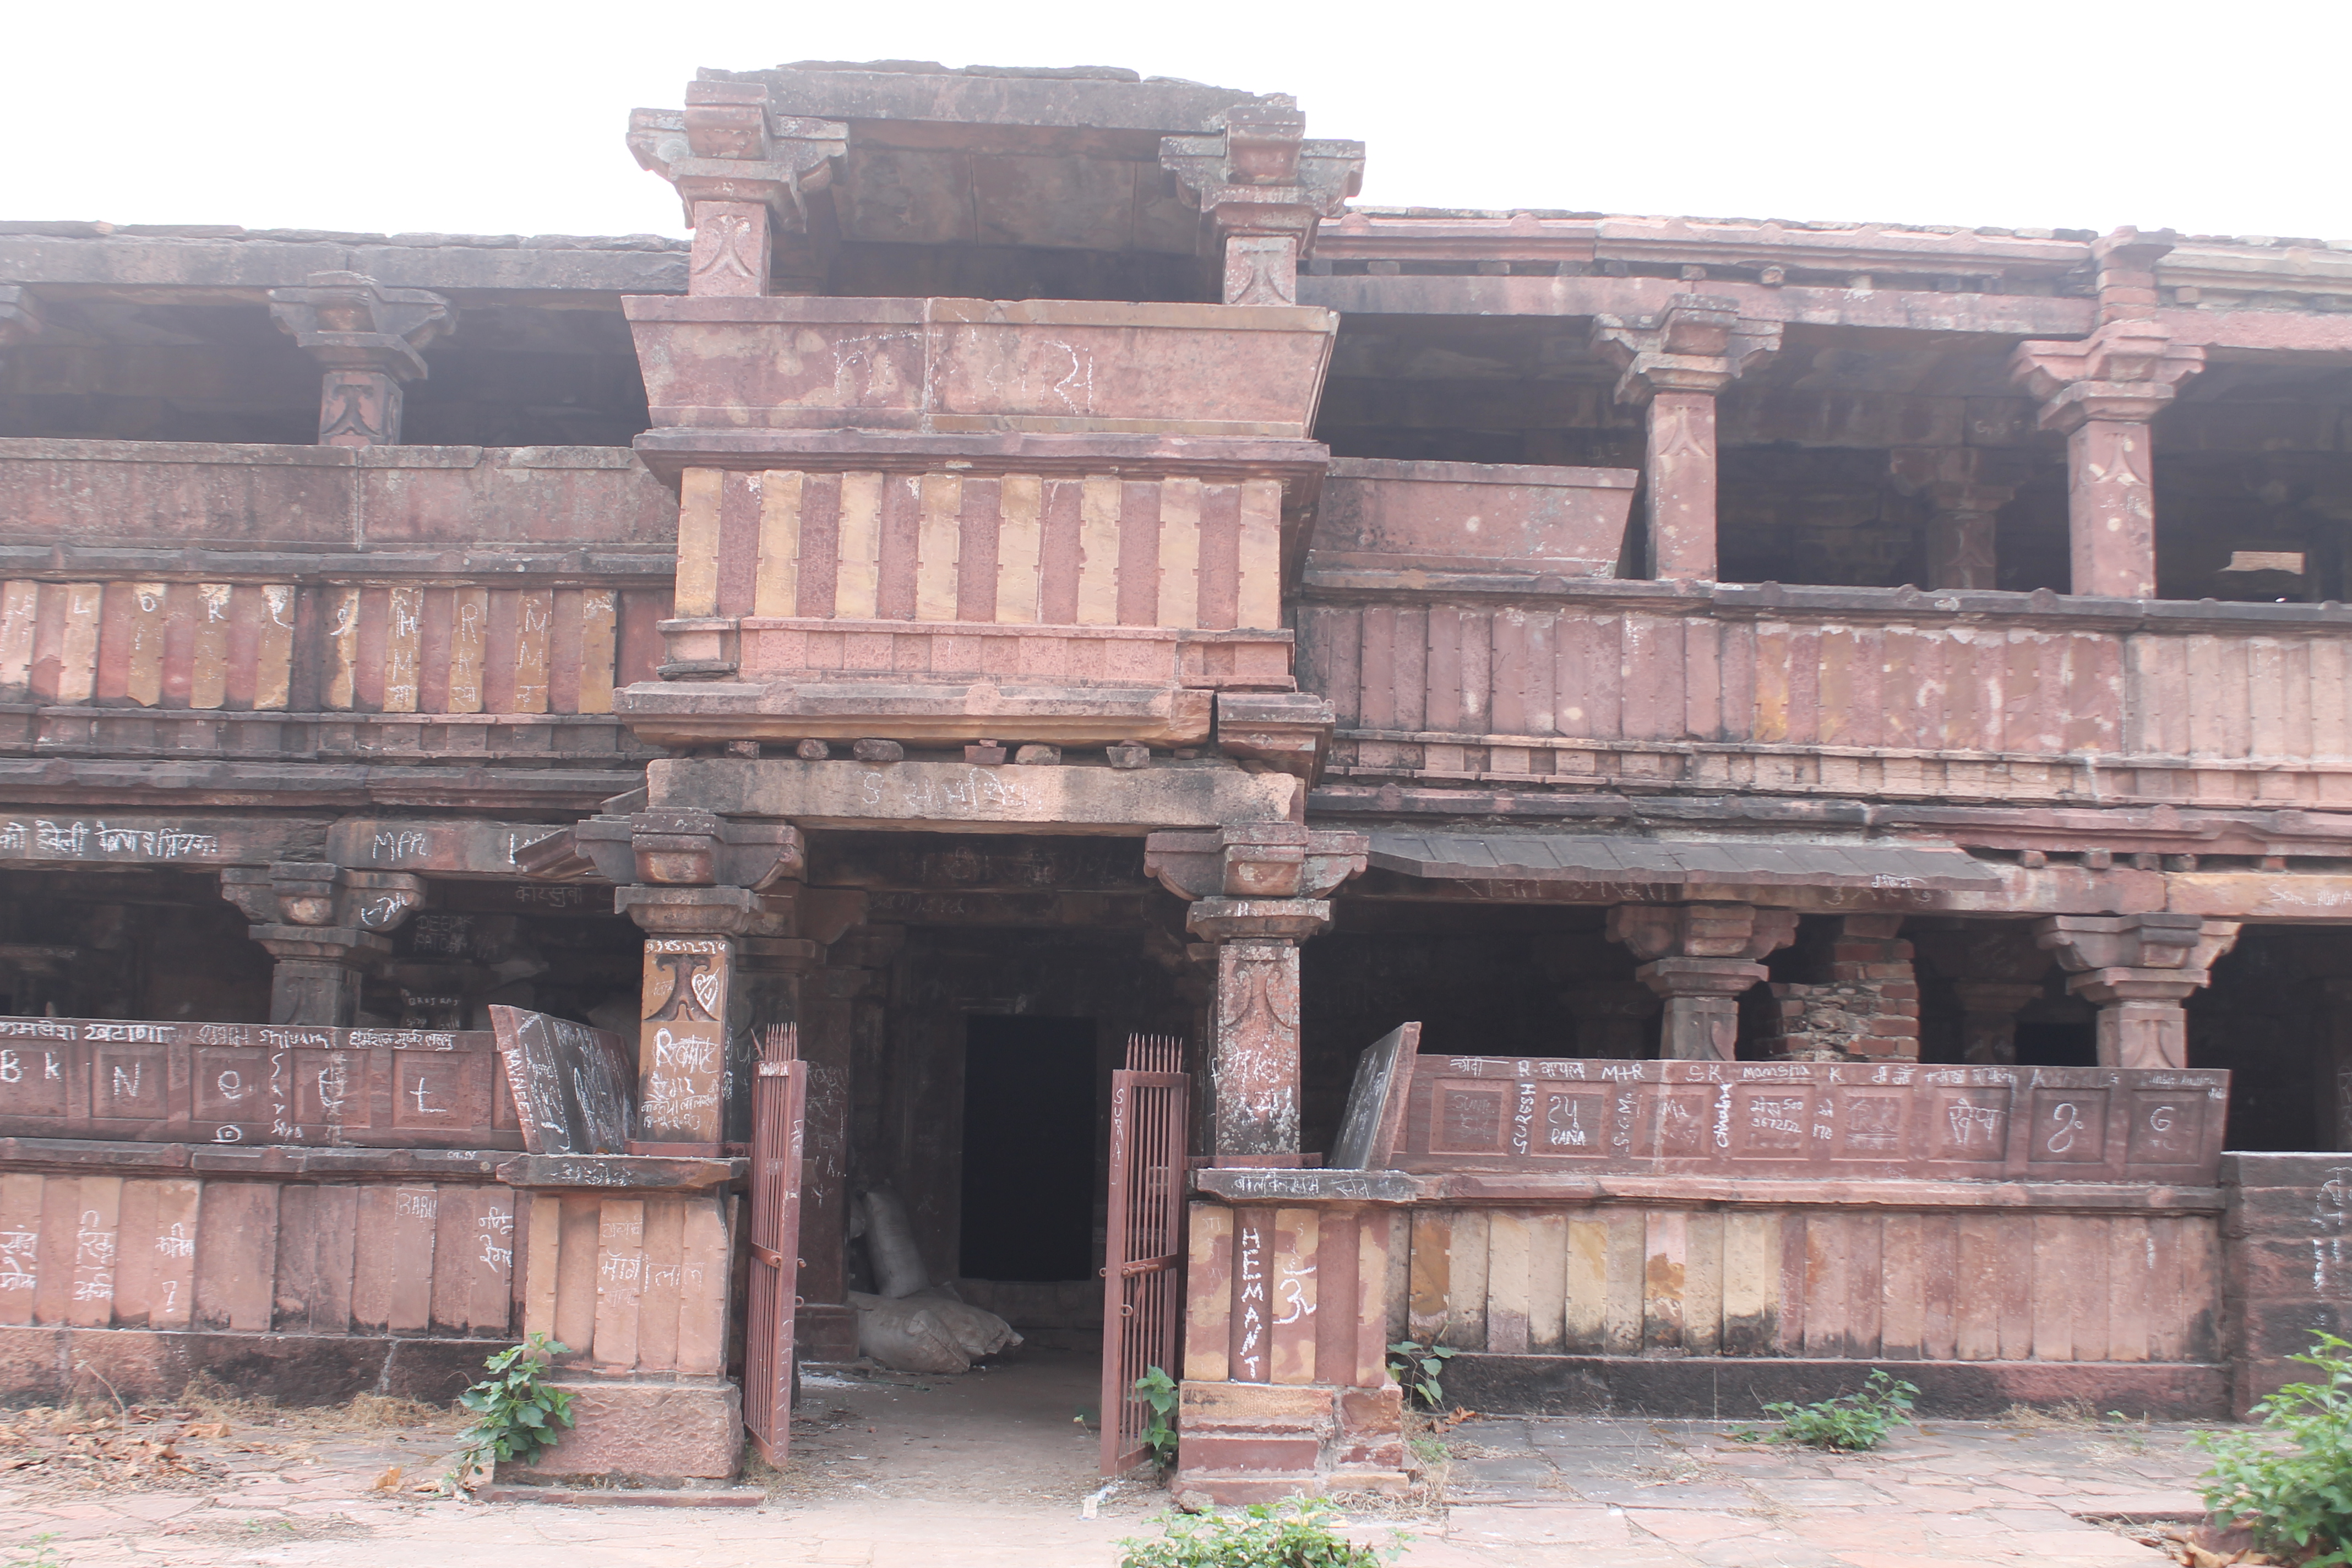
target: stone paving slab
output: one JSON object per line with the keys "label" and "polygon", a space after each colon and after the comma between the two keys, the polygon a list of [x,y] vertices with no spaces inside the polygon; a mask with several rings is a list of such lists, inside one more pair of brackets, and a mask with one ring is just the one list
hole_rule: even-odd
{"label": "stone paving slab", "polygon": [[[2202,1458],[2185,1427],[1936,1423],[1897,1435],[1881,1453],[1842,1456],[1732,1440],[1722,1424],[1511,1417],[1450,1427],[1442,1511],[1402,1524],[1414,1538],[1404,1568],[1904,1568],[2030,1564],[2036,1568],[2165,1568],[2167,1558],[2079,1514],[2193,1514]],[[1129,1489],[1088,1520],[1074,1501],[1030,1499],[1003,1505],[864,1492],[849,1470],[825,1496],[774,1495],[759,1510],[602,1509],[472,1504],[370,1489],[395,1463],[410,1484],[442,1473],[446,1434],[385,1434],[312,1442],[302,1461],[221,1443],[186,1446],[226,1469],[199,1490],[77,1494],[16,1485],[0,1494],[0,1563],[46,1531],[66,1568],[1116,1568],[1120,1537],[1151,1533],[1158,1497]],[[1384,1542],[1394,1522],[1361,1519],[1350,1533]]]}

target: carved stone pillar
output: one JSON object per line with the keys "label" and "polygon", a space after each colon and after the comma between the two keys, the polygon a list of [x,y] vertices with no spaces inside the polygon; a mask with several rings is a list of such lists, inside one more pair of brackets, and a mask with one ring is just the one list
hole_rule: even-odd
{"label": "carved stone pillar", "polygon": [[2015,484],[2000,481],[2007,476],[1992,454],[1973,447],[1900,448],[1892,453],[1893,481],[1903,493],[1922,495],[1932,508],[1927,529],[1927,587],[1940,590],[1995,589],[1997,585],[1996,521],[1998,511],[2014,497]]}
{"label": "carved stone pillar", "polygon": [[2081,342],[2032,341],[2019,344],[2011,360],[2011,374],[2042,403],[2041,426],[2067,434],[2073,594],[2146,598],[2157,594],[2151,421],[2176,395],[2177,387],[2204,366],[2204,349],[2177,344],[2154,316],[2156,261],[2173,247],[2170,233],[2146,236],[2123,228],[2094,245],[2099,273],[2100,326]]}
{"label": "carved stone pillar", "polygon": [[1696,903],[1680,905],[1617,905],[1610,910],[1607,931],[1610,940],[1623,942],[1644,961],[1635,975],[1665,1001],[1659,1056],[1669,1059],[1730,1060],[1737,1055],[1739,996],[1768,976],[1759,960],[1793,941],[1798,924],[1795,912],[1734,903]]}
{"label": "carved stone pillar", "polygon": [[789,293],[822,290],[824,254],[811,227],[808,197],[829,185],[836,163],[846,154],[846,127],[842,123],[776,113],[764,84],[698,80],[688,86],[684,110],[635,110],[631,114],[627,142],[640,164],[667,180],[677,189],[692,235],[688,290],[691,295],[753,296],[769,294],[780,248]]}
{"label": "carved stone pillar", "polygon": [[1364,836],[1279,824],[1232,827],[1215,831],[1156,833],[1147,840],[1146,869],[1172,892],[1192,902],[1187,929],[1217,949],[1217,981],[1209,1046],[1212,1152],[1223,1162],[1278,1163],[1299,1153],[1298,943],[1328,928],[1331,909],[1325,896],[1364,868],[1370,844]]}
{"label": "carved stone pillar", "polygon": [[1960,1046],[1964,1061],[1979,1065],[2008,1065],[2016,1062],[2016,1016],[2043,994],[2042,982],[2053,962],[2030,926],[2021,921],[1971,921],[1918,927],[1912,932],[1913,944],[1935,973],[1949,981],[1962,1010]]}
{"label": "carved stone pillar", "polygon": [[1780,323],[1740,317],[1734,300],[1683,293],[1654,316],[1594,318],[1592,345],[1623,370],[1615,392],[1619,403],[1648,408],[1644,473],[1651,575],[1658,579],[1714,581],[1719,572],[1717,531],[1717,452],[1716,397],[1725,384],[1779,349]]}
{"label": "carved stone pillar", "polygon": [[279,862],[268,867],[228,867],[220,872],[222,894],[253,921],[253,936],[273,957],[271,1023],[349,1028],[357,1021],[362,979],[392,954],[388,936],[425,900],[425,882],[414,873],[354,870],[321,862]]}
{"label": "carved stone pillar", "polygon": [[404,382],[425,379],[427,372],[421,350],[455,328],[455,310],[443,296],[420,289],[387,289],[360,272],[330,271],[310,274],[303,285],[269,289],[270,310],[278,325],[323,367],[318,444],[354,447],[400,444]]}
{"label": "carved stone pillar", "polygon": [[2096,1037],[2099,1065],[2106,1068],[2179,1068],[2187,1067],[2185,998],[2210,983],[2210,965],[2234,945],[2241,923],[2167,912],[2121,916],[2061,915],[2035,922],[2036,942],[2052,952],[2069,974],[2068,990],[2097,1005]]}
{"label": "carved stone pillar", "polygon": [[1365,157],[1361,142],[1304,139],[1305,120],[1291,99],[1279,96],[1226,110],[1211,133],[1162,138],[1160,160],[1196,199],[1214,235],[1223,239],[1223,300],[1228,304],[1296,305],[1297,268],[1322,219],[1338,216],[1347,197],[1360,191]]}
{"label": "carved stone pillar", "polygon": [[1584,1058],[1640,1060],[1648,1057],[1656,1036],[1655,1019],[1663,1009],[1660,994],[1644,984],[1625,982],[1593,984],[1573,987],[1561,993],[1561,999],[1573,1021],[1575,1054]]}
{"label": "carved stone pillar", "polygon": [[738,976],[740,942],[748,938],[795,940],[793,889],[768,892],[801,872],[804,850],[797,830],[783,823],[733,820],[692,808],[597,816],[517,852],[517,864],[533,877],[560,880],[595,876],[614,883],[614,911],[627,915],[645,931],[638,1047],[640,1126],[631,1152],[706,1155],[720,1153],[725,1135],[728,1072],[736,1036],[751,1023]]}

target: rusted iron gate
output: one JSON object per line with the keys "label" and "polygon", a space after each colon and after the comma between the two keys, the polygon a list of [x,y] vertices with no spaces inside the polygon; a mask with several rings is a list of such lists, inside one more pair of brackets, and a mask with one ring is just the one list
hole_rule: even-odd
{"label": "rusted iron gate", "polygon": [[772,1025],[763,1035],[754,1085],[749,1299],[743,1404],[745,1427],[762,1457],[780,1468],[787,1458],[793,1373],[799,1213],[802,1189],[807,1068],[798,1058],[796,1025]]}
{"label": "rusted iron gate", "polygon": [[1182,1042],[1177,1037],[1138,1035],[1129,1039],[1126,1067],[1113,1073],[1105,1283],[1105,1331],[1101,1409],[1102,1471],[1116,1476],[1144,1459],[1150,1407],[1135,1393],[1135,1382],[1154,1365],[1175,1373],[1181,1311],[1184,1176],[1187,1170],[1188,1077],[1181,1069]]}

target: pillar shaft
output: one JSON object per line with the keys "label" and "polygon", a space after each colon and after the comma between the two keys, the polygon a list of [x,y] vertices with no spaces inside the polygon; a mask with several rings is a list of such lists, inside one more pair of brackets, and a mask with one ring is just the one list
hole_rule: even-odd
{"label": "pillar shaft", "polygon": [[2017,1060],[2015,1040],[2018,1014],[2042,994],[2039,982],[1958,980],[1952,984],[1962,1009],[1961,1047],[1964,1061],[1978,1065],[2012,1065]]}
{"label": "pillar shaft", "polygon": [[1255,939],[1225,942],[1219,946],[1217,1003],[1211,1061],[1213,1092],[1213,1152],[1249,1156],[1296,1154],[1299,1150],[1298,947],[1294,940]]}
{"label": "pillar shaft", "polygon": [[1659,1054],[1663,1058],[1690,1060],[1733,1060],[1737,1055],[1740,996],[1768,976],[1763,965],[1734,958],[1664,958],[1639,968],[1635,973],[1664,1000]]}
{"label": "pillar shaft", "polygon": [[2073,594],[2144,598],[2156,595],[2155,503],[2151,461],[2152,433],[2147,420],[2095,416],[2084,420],[2068,436],[2070,543]]}
{"label": "pillar shaft", "polygon": [[1661,579],[1713,581],[1718,574],[1717,522],[1717,463],[1716,395],[1711,392],[1677,392],[1655,394],[1649,402],[1645,471],[1648,492],[1648,534],[1652,575]]}
{"label": "pillar shaft", "polygon": [[699,296],[760,296],[769,292],[773,226],[770,209],[764,202],[701,200],[693,203],[692,239],[689,256],[688,293]]}

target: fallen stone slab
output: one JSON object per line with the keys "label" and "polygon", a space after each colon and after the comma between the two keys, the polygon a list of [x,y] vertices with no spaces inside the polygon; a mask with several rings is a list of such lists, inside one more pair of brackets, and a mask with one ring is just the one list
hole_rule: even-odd
{"label": "fallen stone slab", "polygon": [[757,1488],[697,1489],[616,1489],[553,1487],[499,1483],[480,1489],[476,1495],[481,1501],[492,1503],[536,1503],[586,1507],[629,1506],[656,1508],[710,1508],[755,1509],[767,1502],[767,1493]]}

